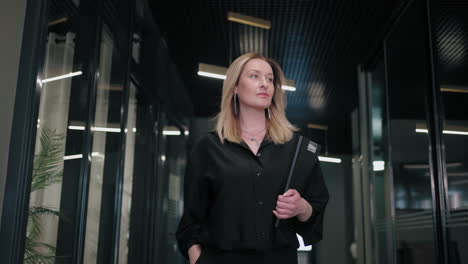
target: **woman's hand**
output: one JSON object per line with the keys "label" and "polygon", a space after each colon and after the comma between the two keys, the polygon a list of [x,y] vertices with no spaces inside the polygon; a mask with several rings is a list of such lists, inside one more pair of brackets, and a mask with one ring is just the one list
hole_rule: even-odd
{"label": "woman's hand", "polygon": [[191,246],[188,252],[189,260],[190,264],[195,264],[200,256],[201,254],[202,249],[200,244],[195,244]]}
{"label": "woman's hand", "polygon": [[310,218],[312,214],[313,209],[311,205],[303,198],[301,196],[297,190],[293,189],[289,189],[286,193],[278,196],[276,208],[272,211],[278,219],[288,219],[297,216],[299,220],[303,222]]}

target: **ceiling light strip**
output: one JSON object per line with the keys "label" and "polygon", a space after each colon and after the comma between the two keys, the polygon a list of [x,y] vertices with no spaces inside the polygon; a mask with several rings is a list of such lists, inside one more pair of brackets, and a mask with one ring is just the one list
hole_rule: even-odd
{"label": "ceiling light strip", "polygon": [[54,81],[63,79],[72,77],[77,76],[82,74],[82,71],[78,71],[76,72],[72,72],[67,74],[54,77],[45,79],[40,82],[45,83],[46,83]]}
{"label": "ceiling light strip", "polygon": [[307,127],[309,128],[323,130],[327,131],[328,130],[328,126],[324,125],[321,125],[309,123],[308,125],[307,123]]}
{"label": "ceiling light strip", "polygon": [[319,157],[319,161],[327,162],[336,163],[341,163],[341,159],[337,158],[333,158],[329,157],[319,156],[318,159]]}
{"label": "ceiling light strip", "polygon": [[52,26],[68,21],[68,18],[67,17],[64,17],[60,18],[56,20],[52,21],[48,23],[48,26]]}
{"label": "ceiling light strip", "polygon": [[170,136],[174,135],[177,136],[181,135],[181,131],[174,131],[168,130],[164,130],[163,133],[163,135],[172,135]]}
{"label": "ceiling light strip", "polygon": [[233,12],[228,12],[227,16],[227,20],[233,22],[235,22],[255,27],[266,29],[268,30],[271,29],[271,22],[268,20],[262,19]]}
{"label": "ceiling light strip", "polygon": [[63,158],[65,160],[80,159],[84,156],[81,154],[77,154],[75,155],[64,156]]}
{"label": "ceiling light strip", "polygon": [[[461,135],[468,135],[468,132],[462,131],[443,130],[443,134]],[[416,129],[415,131],[418,133],[428,133],[428,130],[426,129]]]}
{"label": "ceiling light strip", "polygon": [[222,80],[226,79],[226,76],[224,75],[218,74],[207,72],[202,71],[198,71],[198,75],[208,77],[219,79],[224,79]]}
{"label": "ceiling light strip", "polygon": [[439,89],[443,92],[447,92],[460,93],[468,93],[468,88],[464,87],[442,87]]}

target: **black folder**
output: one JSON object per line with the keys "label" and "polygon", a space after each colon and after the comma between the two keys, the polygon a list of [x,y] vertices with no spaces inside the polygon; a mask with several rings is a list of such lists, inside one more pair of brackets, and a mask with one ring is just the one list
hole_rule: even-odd
{"label": "black folder", "polygon": [[[290,168],[286,184],[283,193],[284,193],[291,188],[291,183],[292,177],[295,172],[297,166],[296,164],[299,156],[302,155],[300,159],[301,161],[299,166],[304,168],[309,166],[305,166],[302,164],[310,164],[314,161],[308,159],[314,158],[310,154],[319,155],[318,154],[321,147],[317,144],[307,139],[303,140],[304,137],[300,134],[298,139],[295,152]],[[280,222],[280,219],[276,219],[275,226],[277,228]],[[304,148],[309,154],[304,153],[303,154]],[[297,182],[302,182],[302,179],[297,179]],[[304,175],[299,175],[297,176],[301,177]],[[302,168],[300,171],[304,171]]]}

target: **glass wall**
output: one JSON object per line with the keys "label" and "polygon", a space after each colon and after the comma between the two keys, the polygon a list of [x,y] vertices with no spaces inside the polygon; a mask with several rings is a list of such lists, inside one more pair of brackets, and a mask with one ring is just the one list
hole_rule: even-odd
{"label": "glass wall", "polygon": [[[40,85],[37,113],[36,136],[31,143],[34,147],[34,167],[32,171],[32,182],[27,182],[31,192],[24,194],[29,197],[27,231],[24,237],[16,240],[26,248],[21,254],[25,263],[155,263],[157,259],[169,263],[184,263],[177,249],[174,235],[182,210],[181,190],[186,159],[188,135],[187,127],[189,110],[172,108],[165,92],[157,91],[172,89],[180,93],[185,90],[168,55],[167,47],[154,43],[162,43],[151,18],[137,17],[133,1],[46,0],[47,28],[43,63],[36,72]],[[137,19],[141,24],[134,24]]]}
{"label": "glass wall", "polygon": [[120,218],[119,249],[119,263],[123,264],[128,263],[130,235],[131,231],[131,214],[134,173],[135,169],[134,168],[136,162],[137,140],[145,133],[142,133],[143,127],[137,127],[137,110],[138,106],[137,91],[135,84],[131,82],[129,87],[128,110],[127,120],[125,130],[125,153],[124,166],[123,185]]}
{"label": "glass wall", "polygon": [[72,252],[68,250],[72,245],[72,241],[58,235],[59,225],[61,232],[73,233],[75,204],[68,203],[77,195],[77,187],[70,186],[70,182],[76,182],[82,172],[80,168],[84,143],[81,131],[68,129],[74,125],[83,124],[87,117],[84,111],[84,105],[82,99],[88,96],[87,91],[80,89],[79,83],[82,78],[82,68],[80,64],[81,59],[77,50],[77,40],[80,36],[77,30],[79,1],[49,1],[48,6],[48,27],[44,64],[39,76],[42,76],[35,148],[34,166],[32,176],[28,214],[28,223],[25,244],[24,263],[39,263],[53,260],[69,261],[72,256]]}
{"label": "glass wall", "polygon": [[110,261],[109,250],[111,246],[114,203],[114,199],[119,171],[120,155],[121,123],[121,114],[123,91],[123,79],[125,75],[121,56],[115,46],[108,28],[104,27],[102,31],[100,50],[100,55],[96,96],[94,123],[92,129],[91,167],[90,172],[85,240],[84,263],[96,263],[99,257]]}
{"label": "glass wall", "polygon": [[162,263],[185,263],[179,252],[175,238],[175,234],[183,209],[183,177],[185,174],[185,169],[188,139],[189,134],[188,130],[175,123],[165,114],[159,115],[159,122],[161,129],[159,138],[158,175],[160,175],[157,180],[158,190],[158,201],[156,213],[159,224],[156,228],[157,240],[156,257]]}
{"label": "glass wall", "polygon": [[449,264],[457,263],[464,264],[468,263],[468,239],[466,235],[468,231],[468,110],[466,106],[468,102],[468,78],[466,73],[468,69],[468,1],[455,1],[441,0],[438,6],[434,28],[436,43],[437,60],[440,97],[440,104],[442,128],[443,153],[444,157],[445,195],[444,200],[447,206],[444,214],[447,227],[447,253]]}
{"label": "glass wall", "polygon": [[437,249],[435,245],[432,194],[432,185],[430,163],[430,150],[428,134],[417,133],[420,127],[428,127],[427,123],[428,113],[426,103],[431,85],[430,78],[428,41],[426,31],[425,7],[422,1],[413,1],[407,8],[386,41],[387,80],[388,90],[389,138],[390,157],[393,182],[393,196],[395,220],[395,241],[397,252],[397,263],[429,263],[437,258]]}
{"label": "glass wall", "polygon": [[[372,214],[375,248],[367,251],[379,263],[456,263],[468,263],[468,256],[464,250],[468,245],[466,237],[468,196],[467,151],[465,138],[468,133],[468,113],[464,105],[468,100],[468,80],[465,73],[468,66],[468,53],[466,49],[468,38],[468,3],[464,1],[415,1],[404,4],[382,40],[381,49],[365,67],[365,92],[369,100],[368,113],[371,149],[369,160],[373,165],[373,180],[367,191],[372,194]],[[438,160],[443,162],[440,170]],[[436,129],[440,121],[440,132]]]}
{"label": "glass wall", "polygon": [[374,238],[376,246],[375,249],[376,254],[375,259],[380,263],[392,263],[393,255],[391,252],[393,251],[392,210],[393,205],[388,192],[392,185],[392,180],[389,169],[388,136],[387,97],[386,81],[385,60],[384,53],[380,53],[377,58],[376,62],[372,64],[367,76],[366,82],[369,90],[370,111],[370,134],[372,143],[370,147],[371,151],[370,156],[371,162],[368,164],[372,165],[371,174],[373,186],[374,215],[375,221]]}

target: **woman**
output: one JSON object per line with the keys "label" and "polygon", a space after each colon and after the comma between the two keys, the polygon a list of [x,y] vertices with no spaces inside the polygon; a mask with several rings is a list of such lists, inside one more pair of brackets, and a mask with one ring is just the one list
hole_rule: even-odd
{"label": "woman", "polygon": [[[282,71],[278,64],[269,58],[253,53],[247,53],[236,59],[228,69],[223,87],[221,110],[217,117],[216,131],[203,136],[195,146],[187,166],[184,188],[184,213],[176,233],[176,237],[182,254],[193,264],[224,263],[260,264],[265,263],[297,263],[297,250],[298,244],[296,233],[302,236],[307,245],[321,240],[323,215],[328,199],[328,193],[322,178],[318,157],[312,142],[305,140],[297,161],[290,189],[283,193],[299,136],[293,132],[297,129],[286,120],[284,92],[281,87],[284,80]],[[281,220],[279,226],[275,226],[276,218]]]}

